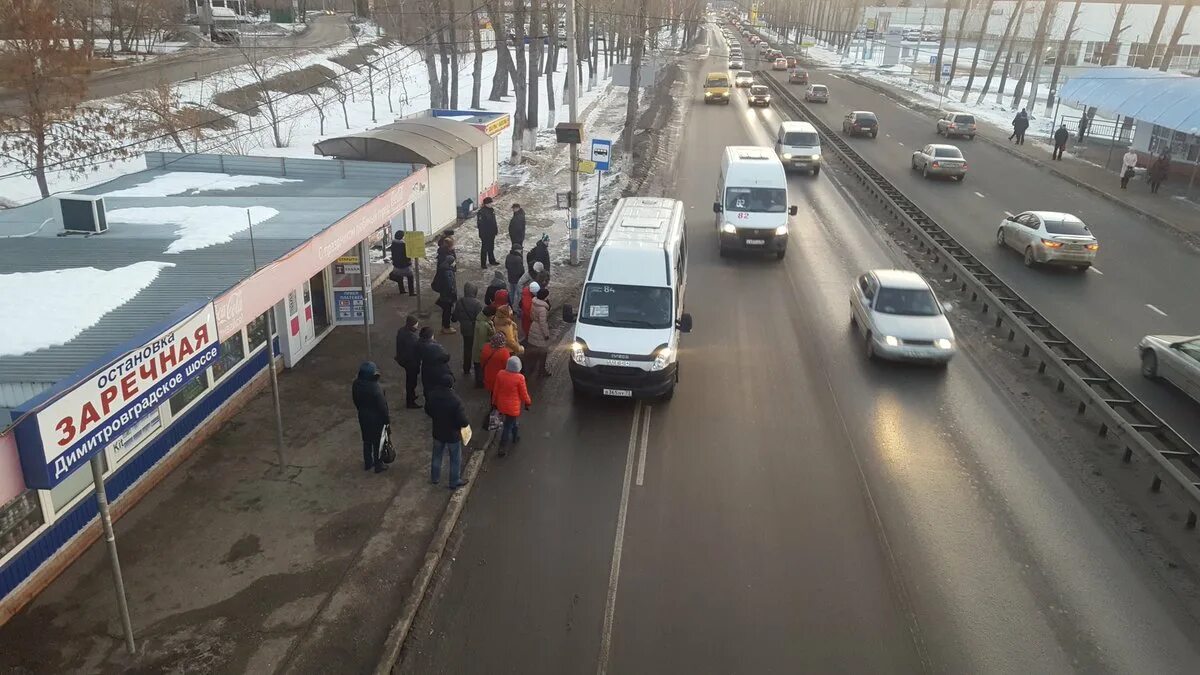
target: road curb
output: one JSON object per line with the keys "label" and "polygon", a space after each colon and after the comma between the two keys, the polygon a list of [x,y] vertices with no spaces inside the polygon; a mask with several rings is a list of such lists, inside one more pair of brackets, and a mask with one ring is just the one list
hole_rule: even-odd
{"label": "road curb", "polygon": [[[1151,213],[1132,203],[1122,199],[1099,187],[1060,171],[1050,164],[1017,151],[1006,144],[983,134],[976,134],[979,138],[1011,155],[1051,173],[1077,186],[1087,190],[1132,211],[1150,222],[1179,236],[1192,246],[1200,246],[1200,235],[1184,230],[1170,221]],[[853,73],[839,72],[839,76],[869,88],[924,114],[937,110],[925,102],[900,96],[890,88]]]}

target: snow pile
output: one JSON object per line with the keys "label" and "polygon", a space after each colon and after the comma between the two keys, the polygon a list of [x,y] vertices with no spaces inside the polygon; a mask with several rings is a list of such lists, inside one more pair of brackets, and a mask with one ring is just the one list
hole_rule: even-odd
{"label": "snow pile", "polygon": [[178,228],[175,233],[179,238],[166,249],[165,254],[175,254],[230,242],[233,236],[248,228],[247,212],[251,223],[256,225],[276,216],[279,212],[273,208],[258,206],[246,208],[227,206],[202,206],[192,207],[175,206],[171,207],[146,207],[119,209],[107,212],[109,222],[151,225],[174,225]]}
{"label": "snow pile", "polygon": [[[29,273],[0,274],[0,314],[6,318],[0,325],[0,356],[16,356],[67,343],[100,321],[103,316],[129,301],[151,284],[163,269],[173,267],[172,263],[146,261],[111,270],[104,270],[88,267]],[[29,302],[31,289],[36,289],[37,302]]]}
{"label": "snow pile", "polygon": [[149,181],[130,188],[107,192],[102,196],[113,197],[141,197],[145,198],[170,196],[184,194],[192,194],[203,191],[226,191],[259,185],[278,185],[289,183],[302,182],[301,180],[267,176],[251,175],[234,175],[210,172],[171,172],[154,177]]}

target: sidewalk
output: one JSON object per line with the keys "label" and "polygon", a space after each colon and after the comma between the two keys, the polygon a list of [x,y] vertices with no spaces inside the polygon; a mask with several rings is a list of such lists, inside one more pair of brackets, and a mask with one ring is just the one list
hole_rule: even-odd
{"label": "sidewalk", "polygon": [[[1030,133],[1025,144],[1018,147],[1007,140],[1012,129],[1002,129],[979,119],[978,140],[985,140],[1026,161],[1049,171],[1078,186],[1091,191],[1135,212],[1158,225],[1169,228],[1194,247],[1200,247],[1200,203],[1186,199],[1188,183],[1176,179],[1163,185],[1158,194],[1151,194],[1147,183],[1140,179],[1131,182],[1128,190],[1119,190],[1119,177],[1116,172],[1103,168],[1108,156],[1108,147],[1102,140],[1090,139],[1079,145],[1073,135],[1062,161],[1051,161],[1052,140]],[[911,108],[931,115],[931,121],[939,109],[929,101],[914,97],[903,89],[859,74],[837,71],[841,77],[883,93]],[[1113,148],[1113,163],[1119,163],[1123,148]],[[1200,199],[1200,184],[1198,184],[1193,199]]]}

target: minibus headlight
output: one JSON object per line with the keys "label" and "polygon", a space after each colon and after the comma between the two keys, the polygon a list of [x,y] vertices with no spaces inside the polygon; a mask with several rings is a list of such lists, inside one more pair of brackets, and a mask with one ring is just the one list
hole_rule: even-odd
{"label": "minibus headlight", "polygon": [[788,235],[788,226],[785,222],[785,224],[778,226],[775,230],[776,235]]}
{"label": "minibus headlight", "polygon": [[732,223],[726,222],[723,223],[721,228],[722,232],[729,234],[736,234],[736,227]]}
{"label": "minibus headlight", "polygon": [[814,154],[810,157],[813,161],[817,161],[821,159],[821,155],[819,154]]}
{"label": "minibus headlight", "polygon": [[654,360],[651,365],[651,371],[660,371],[666,368],[672,355],[672,351],[670,347],[662,347],[656,352]]}
{"label": "minibus headlight", "polygon": [[782,159],[789,160],[787,159],[792,159],[793,155],[790,153],[783,153],[782,155]]}
{"label": "minibus headlight", "polygon": [[586,365],[585,345],[579,341],[575,341],[571,343],[572,360],[579,365]]}

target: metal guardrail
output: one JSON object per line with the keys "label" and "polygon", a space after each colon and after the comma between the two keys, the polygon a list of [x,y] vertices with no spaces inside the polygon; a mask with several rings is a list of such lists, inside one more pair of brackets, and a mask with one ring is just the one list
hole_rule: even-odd
{"label": "metal guardrail", "polygon": [[838,133],[809,111],[787,86],[765,71],[757,71],[756,79],[767,84],[779,99],[818,129],[827,148],[831,145],[859,182],[866,186],[883,205],[910,232],[920,251],[931,254],[930,262],[939,263],[943,272],[951,272],[961,294],[970,291],[971,302],[979,303],[983,314],[995,314],[995,328],[1008,325],[1008,342],[1020,338],[1024,345],[1021,355],[1039,360],[1038,372],[1043,375],[1051,366],[1056,371],[1057,391],[1062,393],[1068,384],[1081,395],[1076,412],[1083,415],[1090,406],[1101,418],[1098,435],[1105,438],[1113,428],[1121,431],[1126,441],[1121,461],[1131,463],[1135,449],[1154,463],[1151,491],[1160,492],[1167,476],[1187,509],[1186,527],[1194,530],[1200,510],[1200,453],[1004,282],[858,154]]}

